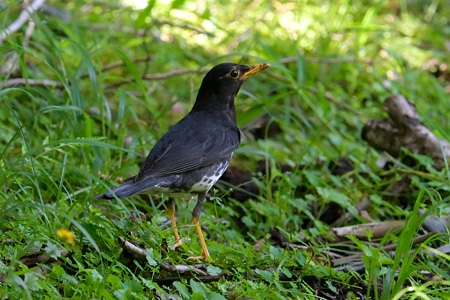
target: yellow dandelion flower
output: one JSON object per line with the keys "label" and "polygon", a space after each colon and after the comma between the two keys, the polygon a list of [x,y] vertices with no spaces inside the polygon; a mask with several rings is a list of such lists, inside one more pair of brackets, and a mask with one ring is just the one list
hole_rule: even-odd
{"label": "yellow dandelion flower", "polygon": [[58,237],[65,241],[66,241],[72,245],[76,244],[75,243],[75,239],[74,236],[72,232],[66,229],[58,229],[57,232]]}

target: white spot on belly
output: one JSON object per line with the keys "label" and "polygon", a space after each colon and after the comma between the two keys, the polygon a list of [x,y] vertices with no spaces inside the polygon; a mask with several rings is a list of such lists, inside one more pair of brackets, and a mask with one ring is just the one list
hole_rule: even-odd
{"label": "white spot on belly", "polygon": [[225,163],[221,163],[217,170],[214,173],[204,176],[198,183],[194,184],[190,190],[190,192],[202,192],[207,191],[212,188],[213,185],[215,184],[225,171],[228,166],[228,162],[223,162]]}

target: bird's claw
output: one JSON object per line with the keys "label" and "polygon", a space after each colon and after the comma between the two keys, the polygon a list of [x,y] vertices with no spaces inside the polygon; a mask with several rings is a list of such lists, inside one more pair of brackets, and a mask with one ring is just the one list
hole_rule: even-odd
{"label": "bird's claw", "polygon": [[186,259],[189,261],[196,261],[200,260],[207,261],[208,259],[208,257],[204,257],[203,255],[199,256],[195,256],[189,257]]}
{"label": "bird's claw", "polygon": [[210,255],[208,254],[210,253],[203,253],[199,256],[192,256],[187,258],[187,260],[192,261],[196,261],[200,260],[205,261],[210,261],[212,260]]}
{"label": "bird's claw", "polygon": [[191,240],[188,238],[182,238],[177,241],[176,242],[172,247],[172,250],[176,250],[177,248],[181,247],[184,242],[188,242]]}

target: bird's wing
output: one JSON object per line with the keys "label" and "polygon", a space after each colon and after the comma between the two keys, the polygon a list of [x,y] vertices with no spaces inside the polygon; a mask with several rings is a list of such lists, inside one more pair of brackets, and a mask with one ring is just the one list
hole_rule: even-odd
{"label": "bird's wing", "polygon": [[201,167],[211,165],[231,156],[235,148],[239,145],[240,135],[238,128],[234,128],[222,126],[214,126],[214,128],[185,126],[184,122],[180,122],[170,129],[157,143],[153,148],[147,157],[136,179],[137,180],[147,177],[157,177],[166,175],[183,173]]}

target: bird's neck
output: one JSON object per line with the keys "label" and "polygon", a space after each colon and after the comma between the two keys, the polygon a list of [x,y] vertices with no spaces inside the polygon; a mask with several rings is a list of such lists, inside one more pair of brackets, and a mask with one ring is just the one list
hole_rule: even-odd
{"label": "bird's neck", "polygon": [[204,112],[209,114],[216,115],[226,116],[226,119],[236,125],[236,118],[234,101],[235,97],[234,95],[220,96],[215,93],[207,92],[203,93],[201,89],[197,96],[196,101],[192,109],[193,112]]}

